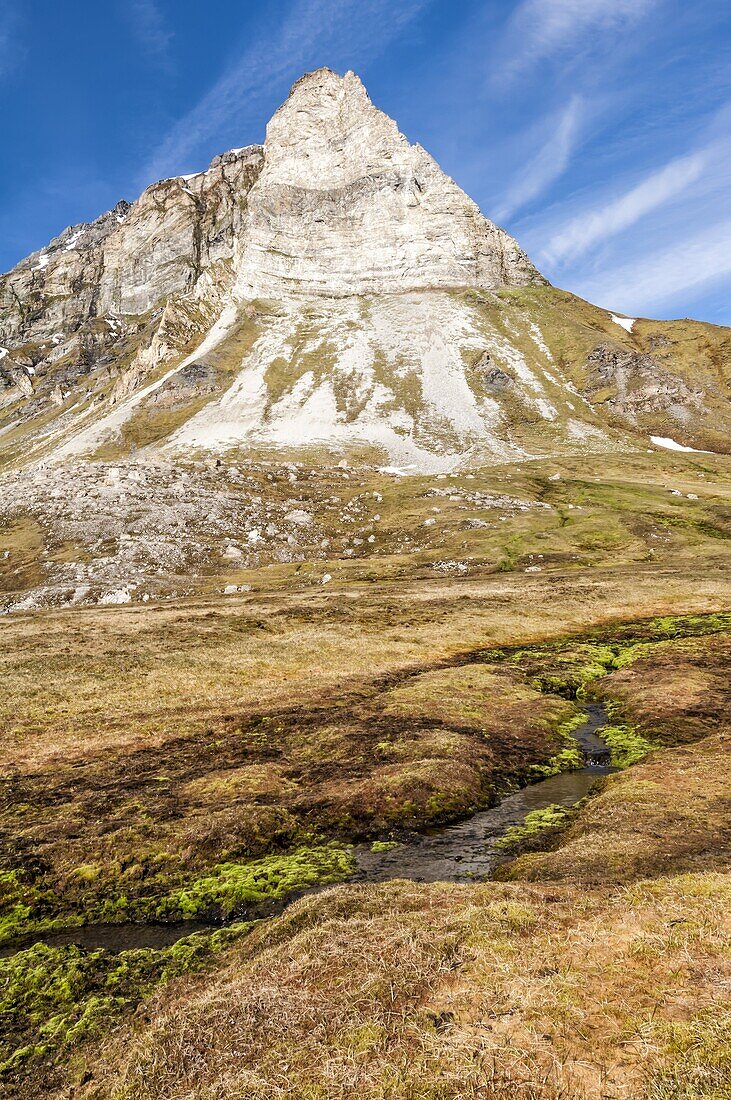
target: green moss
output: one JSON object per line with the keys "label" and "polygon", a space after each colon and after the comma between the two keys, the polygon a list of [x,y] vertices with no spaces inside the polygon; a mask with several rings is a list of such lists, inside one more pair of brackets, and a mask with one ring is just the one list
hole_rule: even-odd
{"label": "green moss", "polygon": [[611,762],[613,766],[624,769],[638,762],[651,752],[660,747],[657,743],[650,741],[639,733],[631,726],[627,724],[610,724],[603,727],[600,732],[602,737],[611,749]]}
{"label": "green moss", "polygon": [[210,933],[196,933],[162,950],[146,949],[112,954],[103,950],[87,952],[74,945],[56,948],[38,944],[0,962],[0,1076],[16,1072],[26,1063],[41,1057],[52,1057],[102,1029],[169,979],[200,968],[209,958],[248,931],[250,925],[241,923]]}
{"label": "green moss", "polygon": [[275,855],[244,863],[226,863],[213,868],[212,872],[160,898],[136,900],[123,908],[130,914],[161,919],[189,918],[213,911],[227,917],[241,908],[283,898],[298,891],[344,880],[354,871],[354,863],[351,849],[336,842],[318,847],[302,847],[287,855]]}
{"label": "green moss", "polygon": [[710,634],[731,632],[731,612],[722,612],[697,615],[681,615],[656,617],[645,621],[628,624],[621,630],[623,645],[641,641],[664,640],[706,636]]}
{"label": "green moss", "polygon": [[155,892],[142,897],[122,889],[120,880],[108,880],[106,897],[94,879],[85,885],[93,888],[77,896],[76,908],[60,907],[59,896],[51,889],[44,891],[24,885],[16,872],[4,873],[5,903],[0,910],[0,943],[19,940],[32,933],[37,934],[57,928],[95,923],[119,923],[127,920],[144,921],[188,919],[210,913],[229,918],[236,913],[313,887],[345,880],[354,870],[351,848],[332,842],[321,846],[301,847],[287,854],[273,855],[250,861],[218,864],[202,877],[178,883],[163,869],[157,877]]}
{"label": "green moss", "polygon": [[531,683],[537,690],[580,699],[586,697],[586,688],[593,681],[605,675],[615,667],[617,647],[604,644],[596,644],[587,642],[559,648],[555,645],[532,649],[517,650],[511,657],[512,662],[523,665],[531,678]]}
{"label": "green moss", "polygon": [[530,812],[526,817],[522,825],[511,827],[497,843],[497,847],[514,852],[519,849],[524,850],[535,845],[536,840],[546,841],[548,834],[552,834],[564,829],[576,814],[576,807],[568,807],[558,804],[552,804],[547,807]]}
{"label": "green moss", "polygon": [[5,871],[0,873],[0,944],[16,937],[21,934],[27,922],[36,909],[39,900],[37,891],[25,885],[17,871]]}
{"label": "green moss", "polygon": [[563,743],[563,747],[544,764],[532,765],[531,772],[535,777],[547,778],[568,771],[574,770],[583,766],[583,756],[581,748],[572,735],[573,731],[586,722],[585,713],[578,712],[559,724],[557,732]]}
{"label": "green moss", "polygon": [[370,850],[374,853],[385,853],[399,846],[399,842],[395,841],[384,841],[376,840],[371,845]]}

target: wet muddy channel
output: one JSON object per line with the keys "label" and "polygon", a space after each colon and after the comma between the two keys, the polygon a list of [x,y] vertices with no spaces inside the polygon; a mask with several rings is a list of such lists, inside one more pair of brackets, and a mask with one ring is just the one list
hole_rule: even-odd
{"label": "wet muddy channel", "polygon": [[[477,813],[463,822],[432,830],[385,851],[373,852],[369,845],[357,845],[354,852],[357,869],[350,882],[380,882],[399,878],[422,882],[465,882],[489,878],[496,867],[506,856],[499,843],[511,828],[522,825],[528,814],[555,804],[570,808],[587,795],[597,779],[616,770],[610,766],[610,750],[597,732],[609,720],[601,704],[589,704],[585,706],[586,722],[572,733],[582,749],[585,764],[583,768],[546,778],[508,795],[492,808]],[[221,925],[200,921],[145,924],[135,923],[86,925],[40,934],[0,949],[0,957],[7,957],[39,941],[53,948],[75,944],[86,950],[104,949],[113,952],[144,949],[162,949],[195,932],[210,931]],[[240,916],[236,919],[251,919],[277,914],[303,893],[299,893]]]}

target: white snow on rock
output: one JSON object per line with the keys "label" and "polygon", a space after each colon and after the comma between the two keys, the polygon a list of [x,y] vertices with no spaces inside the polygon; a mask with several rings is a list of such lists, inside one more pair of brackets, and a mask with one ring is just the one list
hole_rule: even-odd
{"label": "white snow on rock", "polygon": [[631,318],[621,317],[611,313],[611,317],[614,322],[623,328],[628,332],[631,333],[636,320],[635,318]]}
{"label": "white snow on rock", "polygon": [[69,237],[65,245],[65,251],[69,251],[73,249],[78,241],[82,235],[82,230],[77,230]]}
{"label": "white snow on rock", "polygon": [[657,446],[670,450],[681,452],[700,453],[708,454],[713,452],[700,450],[680,444],[671,438],[667,437],[650,436],[651,442]]}

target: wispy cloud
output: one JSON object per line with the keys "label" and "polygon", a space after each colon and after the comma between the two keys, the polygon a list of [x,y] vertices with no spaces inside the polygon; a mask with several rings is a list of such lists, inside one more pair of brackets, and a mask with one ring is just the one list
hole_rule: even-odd
{"label": "wispy cloud", "polygon": [[169,69],[172,63],[170,49],[173,33],[167,24],[164,16],[156,0],[124,0],[124,10],[131,29],[145,52],[159,64]]}
{"label": "wispy cloud", "polygon": [[583,97],[574,96],[558,116],[553,116],[548,125],[550,136],[546,138],[538,153],[521,168],[519,178],[512,184],[502,201],[498,203],[494,216],[499,221],[506,221],[518,211],[547,190],[566,171],[577,144],[584,107]]}
{"label": "wispy cloud", "polygon": [[572,219],[550,238],[541,255],[543,262],[556,266],[573,260],[595,248],[599,243],[613,237],[637,223],[640,219],[684,192],[700,178],[708,161],[708,153],[699,151],[673,160],[618,197],[586,211]]}
{"label": "wispy cloud", "polygon": [[503,52],[509,59],[500,69],[500,74],[507,78],[515,77],[529,67],[545,60],[577,51],[588,44],[608,48],[606,37],[624,31],[663,0],[521,0],[507,26]]}
{"label": "wispy cloud", "polygon": [[[336,63],[344,54],[348,65],[362,64],[382,51],[404,26],[429,4],[432,0],[404,0],[395,9],[390,0],[292,0],[287,14],[270,37],[248,43],[246,47],[195,106],[173,126],[148,164],[144,173],[146,183],[171,171],[179,172],[194,166],[192,160],[202,145],[219,135],[227,135],[235,123],[248,121],[257,102],[286,80],[292,81],[306,69]],[[237,137],[241,144],[254,139],[256,135],[241,133]]]}
{"label": "wispy cloud", "polygon": [[0,9],[0,79],[14,71],[26,52],[18,40],[18,32],[20,19],[18,7],[11,0],[7,0]]}
{"label": "wispy cloud", "polygon": [[712,282],[720,282],[731,275],[731,219],[725,219],[705,230],[680,239],[672,246],[620,266],[588,282],[583,291],[592,299],[622,310],[637,313],[663,309],[682,299],[687,299],[690,293]]}

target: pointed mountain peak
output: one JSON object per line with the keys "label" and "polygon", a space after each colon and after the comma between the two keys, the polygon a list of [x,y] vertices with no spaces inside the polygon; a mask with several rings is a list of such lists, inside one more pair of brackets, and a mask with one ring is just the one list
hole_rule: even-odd
{"label": "pointed mountain peak", "polygon": [[544,281],[514,240],[482,215],[476,205],[419,145],[412,145],[390,117],[373,105],[361,80],[352,71],[341,76],[328,69],[319,69],[300,78],[267,127],[263,171],[249,197],[246,229],[239,254],[239,291],[243,296],[320,295],[340,296],[466,285],[488,288]]}
{"label": "pointed mountain peak", "polygon": [[307,74],[294,84],[287,99],[270,121],[266,134],[267,163],[270,174],[274,172],[293,185],[309,188],[342,186],[379,168],[385,167],[399,149],[403,151],[409,148],[407,140],[399,133],[396,123],[373,105],[360,78],[351,71],[342,76],[324,68]]}

